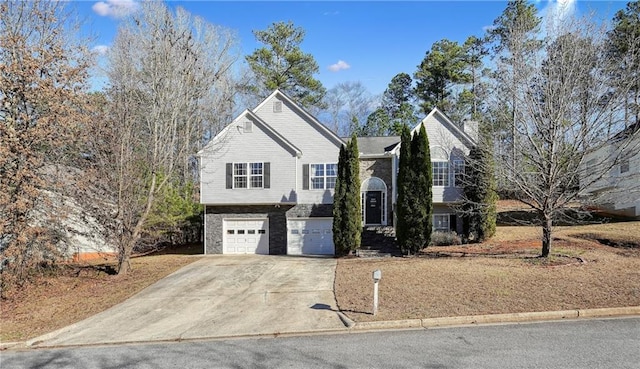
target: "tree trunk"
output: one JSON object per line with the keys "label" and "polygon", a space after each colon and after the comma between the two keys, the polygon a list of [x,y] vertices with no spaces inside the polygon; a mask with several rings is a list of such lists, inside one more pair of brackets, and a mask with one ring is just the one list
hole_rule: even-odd
{"label": "tree trunk", "polygon": [[132,233],[129,239],[124,242],[124,246],[120,249],[120,253],[118,257],[118,275],[125,275],[131,270],[130,257],[135,244],[142,232],[144,224],[148,217],[154,202],[154,197],[156,189],[156,173],[153,173],[151,185],[147,197],[146,207],[144,213],[140,216]]}
{"label": "tree trunk", "polygon": [[120,252],[118,256],[118,275],[125,275],[131,271],[131,267],[130,258],[137,238],[132,235],[128,239],[124,241],[124,245],[121,247]]}
{"label": "tree trunk", "polygon": [[543,227],[542,250],[541,257],[545,257],[545,258],[549,256],[552,240],[552,228],[553,222],[551,217],[545,214],[542,227]]}

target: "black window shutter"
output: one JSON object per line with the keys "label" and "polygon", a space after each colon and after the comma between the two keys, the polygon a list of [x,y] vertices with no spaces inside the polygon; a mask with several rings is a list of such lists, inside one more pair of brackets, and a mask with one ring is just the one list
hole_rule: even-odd
{"label": "black window shutter", "polygon": [[457,216],[454,214],[450,214],[449,219],[450,226],[450,230],[454,232],[457,232]]}
{"label": "black window shutter", "polygon": [[309,188],[309,164],[303,164],[303,181],[302,186],[303,190],[308,190]]}
{"label": "black window shutter", "polygon": [[263,165],[263,188],[268,189],[270,188],[270,164],[269,162],[265,162]]}
{"label": "black window shutter", "polygon": [[232,189],[233,187],[233,167],[232,169],[233,164],[231,163],[226,163],[226,188],[228,189]]}

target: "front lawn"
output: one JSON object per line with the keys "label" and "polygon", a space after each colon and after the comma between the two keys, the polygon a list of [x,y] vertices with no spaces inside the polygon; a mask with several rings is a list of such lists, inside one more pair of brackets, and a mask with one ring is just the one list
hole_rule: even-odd
{"label": "front lawn", "polygon": [[[339,308],[355,321],[385,320],[574,309],[631,306],[640,306],[640,222],[616,223],[558,228],[554,235],[555,239],[549,260],[538,258],[540,252],[539,227],[499,227],[494,238],[482,244],[464,246],[430,247],[425,249],[422,256],[413,258],[339,259],[335,285],[336,296]],[[371,274],[376,268],[382,271],[379,312],[375,317],[371,313],[373,288]]]}

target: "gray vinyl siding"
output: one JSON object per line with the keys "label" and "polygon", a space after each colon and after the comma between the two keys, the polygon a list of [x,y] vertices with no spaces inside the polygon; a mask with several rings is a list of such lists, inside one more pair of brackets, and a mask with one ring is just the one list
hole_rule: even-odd
{"label": "gray vinyl siding", "polygon": [[[200,159],[201,187],[201,204],[266,204],[296,202],[296,173],[297,157],[260,128],[259,124],[254,124],[252,133],[245,133],[240,129],[231,126],[223,136],[219,138],[220,142],[204,151]],[[235,162],[257,162],[270,163],[270,175],[269,188],[257,189],[227,189],[226,165]]]}
{"label": "gray vinyl siding", "polygon": [[[459,201],[462,194],[462,189],[455,187],[453,175],[453,161],[457,159],[462,159],[469,153],[469,149],[464,142],[449,129],[448,124],[437,114],[433,114],[423,120],[431,148],[440,148],[447,152],[449,156],[449,186],[446,187],[434,186],[432,191],[434,203],[447,203]],[[435,160],[432,153],[432,161]]]}
{"label": "gray vinyl siding", "polygon": [[[332,203],[333,190],[303,190],[303,165],[307,164],[328,163],[337,163],[340,146],[330,135],[303,116],[297,109],[286,101],[282,101],[282,111],[278,113],[273,112],[273,101],[277,100],[276,96],[270,101],[266,101],[255,113],[275,130],[283,135],[294,145],[302,151],[302,155],[298,162],[299,167],[297,172],[299,187],[297,199],[299,203],[321,203],[328,204]],[[272,167],[272,174],[276,170]]]}
{"label": "gray vinyl siding", "polygon": [[[609,213],[640,218],[640,135],[637,135],[631,142],[619,148],[620,143],[612,142],[586,155],[583,162],[580,181],[585,202]],[[617,157],[625,154],[628,161],[629,167],[627,172],[622,173],[619,164],[613,165]],[[600,178],[596,177],[608,168],[611,168]]]}

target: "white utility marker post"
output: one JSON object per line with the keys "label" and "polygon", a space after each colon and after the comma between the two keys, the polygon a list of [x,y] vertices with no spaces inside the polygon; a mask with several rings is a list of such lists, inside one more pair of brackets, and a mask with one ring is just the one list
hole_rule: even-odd
{"label": "white utility marker post", "polygon": [[378,284],[381,278],[381,270],[378,269],[373,272],[374,288],[374,292],[373,311],[373,315],[376,315],[378,308]]}

